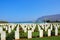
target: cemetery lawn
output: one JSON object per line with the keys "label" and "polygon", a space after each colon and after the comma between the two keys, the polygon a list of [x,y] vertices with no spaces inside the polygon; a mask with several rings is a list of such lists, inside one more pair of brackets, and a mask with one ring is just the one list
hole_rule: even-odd
{"label": "cemetery lawn", "polygon": [[60,40],[60,36],[52,36],[50,37],[49,37],[37,38],[25,39],[28,40]]}
{"label": "cemetery lawn", "polygon": [[[19,39],[22,40],[60,40],[60,29],[59,31],[59,35],[57,36],[55,36],[53,35],[49,37],[45,35],[45,37],[39,38],[39,32],[33,32],[32,35],[33,37],[31,39],[23,38]],[[27,33],[22,33],[25,34],[20,36],[24,36],[27,37]],[[43,33],[46,34],[48,33]],[[53,30],[53,32],[54,32],[54,31]]]}
{"label": "cemetery lawn", "polygon": [[[25,38],[21,38],[20,40],[60,40],[60,35],[58,36],[49,36],[51,37],[46,36],[41,38],[39,38],[39,33],[37,32],[33,32],[32,34],[33,38],[29,39]],[[26,36],[27,36],[25,33],[23,34]]]}

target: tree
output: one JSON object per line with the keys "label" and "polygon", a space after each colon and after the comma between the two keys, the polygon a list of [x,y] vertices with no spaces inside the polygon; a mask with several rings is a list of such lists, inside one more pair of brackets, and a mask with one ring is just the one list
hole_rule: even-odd
{"label": "tree", "polygon": [[44,20],[44,22],[52,22],[49,20]]}
{"label": "tree", "polygon": [[50,22],[50,20],[46,20],[46,22]]}

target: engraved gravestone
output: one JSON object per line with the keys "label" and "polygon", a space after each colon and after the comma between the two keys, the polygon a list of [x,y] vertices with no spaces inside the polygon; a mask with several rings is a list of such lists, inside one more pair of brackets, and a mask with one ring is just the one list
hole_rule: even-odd
{"label": "engraved gravestone", "polygon": [[2,31],[1,34],[1,40],[6,40],[6,35],[5,31]]}
{"label": "engraved gravestone", "polygon": [[19,38],[19,31],[15,31],[15,40],[18,40]]}
{"label": "engraved gravestone", "polygon": [[19,26],[18,26],[15,32],[15,40],[18,40],[19,38]]}
{"label": "engraved gravestone", "polygon": [[59,28],[55,27],[55,36],[58,36],[58,29]]}
{"label": "engraved gravestone", "polygon": [[28,39],[31,38],[32,38],[32,31],[30,30],[28,30]]}
{"label": "engraved gravestone", "polygon": [[48,36],[51,36],[51,29],[48,29]]}

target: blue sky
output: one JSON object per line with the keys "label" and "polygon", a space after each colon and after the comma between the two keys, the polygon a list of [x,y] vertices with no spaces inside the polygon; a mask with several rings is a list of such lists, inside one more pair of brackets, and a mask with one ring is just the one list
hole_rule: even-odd
{"label": "blue sky", "polygon": [[26,21],[35,20],[40,17],[47,15],[49,15],[60,14],[60,0],[0,0],[0,20],[11,21],[16,21],[14,22],[19,21]]}

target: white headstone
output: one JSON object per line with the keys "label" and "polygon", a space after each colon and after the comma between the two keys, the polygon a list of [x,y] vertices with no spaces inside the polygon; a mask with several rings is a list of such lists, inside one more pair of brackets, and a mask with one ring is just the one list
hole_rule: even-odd
{"label": "white headstone", "polygon": [[41,29],[39,25],[38,24],[38,29],[40,32]]}
{"label": "white headstone", "polygon": [[2,31],[1,34],[1,40],[6,40],[6,35],[5,31]]}
{"label": "white headstone", "polygon": [[12,26],[12,31],[14,28],[14,26]]}
{"label": "white headstone", "polygon": [[52,24],[50,24],[51,26],[51,31],[52,29]]}
{"label": "white headstone", "polygon": [[19,31],[19,27],[18,25],[16,31]]}
{"label": "white headstone", "polygon": [[39,32],[39,36],[42,37],[43,37],[43,30],[40,30]]}
{"label": "white headstone", "polygon": [[58,36],[58,29],[59,28],[55,27],[55,36]]}
{"label": "white headstone", "polygon": [[11,29],[9,25],[8,29],[9,27],[8,32],[9,33],[11,33]]}
{"label": "white headstone", "polygon": [[48,36],[51,36],[51,29],[48,29]]}
{"label": "white headstone", "polygon": [[7,26],[6,29],[7,30],[8,30]]}
{"label": "white headstone", "polygon": [[10,24],[12,25],[11,29],[12,27],[12,31],[14,29],[16,25],[14,24]]}
{"label": "white headstone", "polygon": [[[39,25],[38,25],[39,37],[43,37],[43,31]],[[42,25],[42,27],[43,27],[43,26]]]}
{"label": "white headstone", "polygon": [[16,40],[19,39],[19,31],[15,31],[15,38]]}
{"label": "white headstone", "polygon": [[36,24],[33,24],[32,31],[33,33],[35,28],[36,28]]}
{"label": "white headstone", "polygon": [[32,31],[30,30],[28,30],[28,39],[31,38],[32,38]]}
{"label": "white headstone", "polygon": [[0,34],[3,30],[2,27],[0,27]]}

